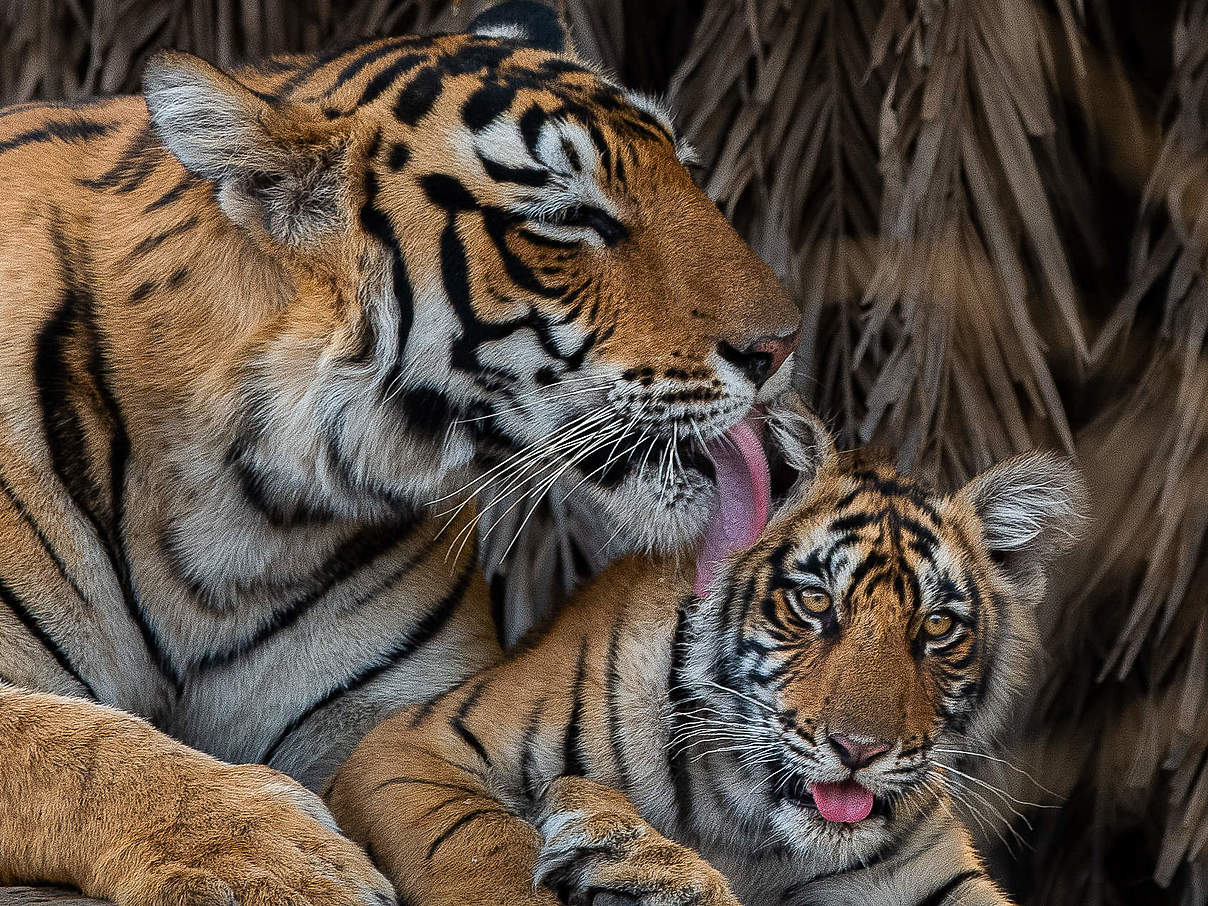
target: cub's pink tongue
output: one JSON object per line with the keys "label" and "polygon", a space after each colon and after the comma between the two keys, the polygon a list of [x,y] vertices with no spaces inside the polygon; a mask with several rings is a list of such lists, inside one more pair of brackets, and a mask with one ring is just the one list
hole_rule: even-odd
{"label": "cub's pink tongue", "polygon": [[752,545],[768,521],[770,501],[770,483],[768,465],[759,437],[751,423],[745,420],[728,430],[726,434],[708,445],[707,450],[716,471],[718,491],[718,502],[707,523],[702,544],[698,553],[695,586],[696,594],[704,596],[714,576],[718,562],[732,552]]}
{"label": "cub's pink tongue", "polygon": [[810,785],[810,792],[822,817],[828,821],[838,823],[854,823],[864,820],[871,813],[874,803],[874,794],[853,780],[849,780],[839,783],[818,783]]}

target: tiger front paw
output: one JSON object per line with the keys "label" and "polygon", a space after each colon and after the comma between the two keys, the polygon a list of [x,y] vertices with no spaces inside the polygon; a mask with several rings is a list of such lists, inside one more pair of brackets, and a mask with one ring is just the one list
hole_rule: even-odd
{"label": "tiger front paw", "polygon": [[618,906],[623,903],[645,906],[739,906],[724,877],[695,851],[667,839],[628,808],[613,810],[584,807],[557,796],[549,798],[537,825],[544,838],[534,871],[534,883],[548,885],[569,906]]}
{"label": "tiger front paw", "polygon": [[178,790],[165,793],[166,802],[152,803],[139,811],[134,831],[120,839],[95,868],[91,890],[110,898],[119,906],[392,906],[398,902],[393,888],[356,845],[339,834],[338,827],[319,798],[283,774],[261,766],[231,766],[214,763],[209,777],[186,772]]}

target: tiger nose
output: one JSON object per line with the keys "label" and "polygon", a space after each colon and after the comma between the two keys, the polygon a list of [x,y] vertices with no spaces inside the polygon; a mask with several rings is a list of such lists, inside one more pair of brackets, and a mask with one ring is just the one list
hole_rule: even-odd
{"label": "tiger nose", "polygon": [[719,354],[725,359],[740,368],[748,379],[758,388],[772,375],[776,372],[796,347],[800,331],[795,331],[782,337],[761,337],[740,350],[725,340],[718,343]]}
{"label": "tiger nose", "polygon": [[890,749],[890,745],[885,742],[861,738],[859,739],[844,735],[829,735],[828,741],[838,754],[842,765],[852,770],[857,770],[868,765],[877,757]]}

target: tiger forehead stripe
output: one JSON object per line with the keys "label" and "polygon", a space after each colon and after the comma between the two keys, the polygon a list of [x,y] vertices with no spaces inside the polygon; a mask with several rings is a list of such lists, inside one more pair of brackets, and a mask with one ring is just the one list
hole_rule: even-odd
{"label": "tiger forehead stripe", "polygon": [[[481,80],[461,105],[462,121],[471,131],[480,131],[512,107],[521,92],[547,97],[558,105],[543,113],[553,119],[573,117],[594,125],[603,113],[618,131],[630,138],[670,141],[682,160],[692,160],[693,150],[677,138],[669,109],[661,100],[642,93],[625,90],[586,64],[538,52],[516,43],[482,35],[387,39],[369,47],[345,48],[321,59],[314,70],[296,74],[272,95],[276,100],[323,101],[322,113],[330,120],[349,115],[362,107],[393,96],[396,118],[405,125],[416,126],[431,110],[450,76],[472,75]],[[342,65],[334,80],[315,93],[303,90],[310,79],[321,77],[324,67]],[[360,87],[360,95],[350,104],[339,105],[334,100],[349,86]],[[602,157],[609,153],[603,140],[594,136]]]}

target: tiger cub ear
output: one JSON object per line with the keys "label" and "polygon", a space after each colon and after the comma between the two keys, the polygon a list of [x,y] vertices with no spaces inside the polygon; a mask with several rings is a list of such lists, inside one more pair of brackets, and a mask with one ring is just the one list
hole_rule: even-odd
{"label": "tiger cub ear", "polygon": [[795,390],[785,390],[765,406],[765,446],[768,456],[772,501],[774,510],[781,510],[785,503],[801,499],[816,481],[825,463],[835,456],[834,441],[825,424],[804,402]]}
{"label": "tiger cub ear", "polygon": [[967,503],[980,522],[983,540],[992,558],[1013,579],[1020,582],[1035,582],[1044,578],[1046,566],[1057,553],[1072,546],[1080,537],[1086,517],[1086,487],[1080,472],[1068,458],[1050,453],[1033,452],[1019,455],[994,466],[972,479],[953,499]]}
{"label": "tiger cub ear", "polygon": [[516,40],[532,46],[538,49],[560,54],[567,53],[573,55],[567,28],[557,12],[546,4],[532,0],[507,0],[478,15],[469,25],[468,32],[482,36]]}
{"label": "tiger cub ear", "polygon": [[217,183],[219,203],[229,218],[253,231],[264,230],[276,242],[300,247],[340,225],[347,186],[342,172],[347,138],[335,125],[312,113],[293,107],[278,108],[245,86],[194,55],[163,50],[152,57],[143,73],[146,102],[154,128],[170,152],[193,174]]}

